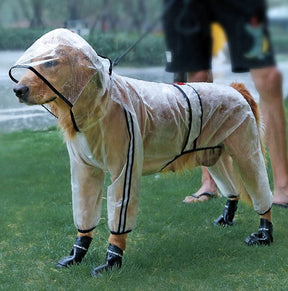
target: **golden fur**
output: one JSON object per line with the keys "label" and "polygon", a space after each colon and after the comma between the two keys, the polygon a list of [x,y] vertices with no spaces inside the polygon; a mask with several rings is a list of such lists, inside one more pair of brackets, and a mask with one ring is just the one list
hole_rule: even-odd
{"label": "golden fur", "polygon": [[264,143],[264,124],[261,119],[261,116],[259,108],[255,100],[247,89],[244,84],[240,83],[232,83],[230,86],[238,91],[246,100],[250,106],[252,110],[255,117],[259,133],[260,137],[261,147],[262,152],[265,158],[266,153]]}

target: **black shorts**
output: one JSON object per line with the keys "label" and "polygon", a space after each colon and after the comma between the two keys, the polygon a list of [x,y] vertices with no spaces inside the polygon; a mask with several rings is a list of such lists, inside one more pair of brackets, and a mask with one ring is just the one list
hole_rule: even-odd
{"label": "black shorts", "polygon": [[166,51],[167,61],[166,70],[169,72],[187,72],[211,69],[212,52],[211,23],[217,22],[223,27],[227,38],[233,72],[246,72],[252,69],[275,65],[274,55],[268,29],[265,0],[164,0],[164,9],[170,7],[164,12],[163,25],[166,39],[167,53]]}

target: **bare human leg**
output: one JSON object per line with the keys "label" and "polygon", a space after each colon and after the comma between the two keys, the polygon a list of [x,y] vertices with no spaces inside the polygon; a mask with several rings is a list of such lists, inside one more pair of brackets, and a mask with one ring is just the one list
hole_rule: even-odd
{"label": "bare human leg", "polygon": [[279,205],[288,206],[288,170],[287,147],[286,126],[286,122],[283,103],[282,82],[282,75],[275,66],[264,68],[251,70],[251,74],[257,89],[260,95],[260,107],[266,129],[266,141],[270,156],[273,173],[274,185],[274,203]]}

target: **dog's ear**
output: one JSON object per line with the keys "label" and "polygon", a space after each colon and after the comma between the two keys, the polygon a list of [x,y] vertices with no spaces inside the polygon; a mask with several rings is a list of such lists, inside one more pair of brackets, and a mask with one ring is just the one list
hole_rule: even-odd
{"label": "dog's ear", "polygon": [[102,75],[98,72],[97,72],[94,77],[94,80],[96,81],[94,81],[98,89],[101,90],[103,89],[103,84]]}
{"label": "dog's ear", "polygon": [[[89,93],[87,97],[89,97],[88,100],[91,96],[92,99],[98,98],[95,96],[102,96],[103,94],[103,85],[102,74],[98,73],[100,72],[95,72],[95,73],[86,85],[85,91],[89,91]],[[83,92],[84,94],[84,91]]]}

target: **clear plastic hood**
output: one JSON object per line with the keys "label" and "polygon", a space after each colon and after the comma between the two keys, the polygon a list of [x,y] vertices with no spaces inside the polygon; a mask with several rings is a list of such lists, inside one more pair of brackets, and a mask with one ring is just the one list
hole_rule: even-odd
{"label": "clear plastic hood", "polygon": [[[99,74],[100,81],[102,85],[102,94],[106,91],[108,85],[110,69],[111,65],[109,60],[99,56],[91,46],[80,36],[66,29],[57,29],[45,34],[29,47],[10,70],[9,74],[12,80],[17,83],[20,81],[28,69],[35,73],[45,83],[61,98],[65,98],[72,107],[75,104],[87,84],[95,74]],[[61,89],[53,76],[57,75],[57,71],[60,66],[65,84],[61,83]],[[64,74],[68,76],[66,82]],[[82,70],[84,74],[79,74]]]}

